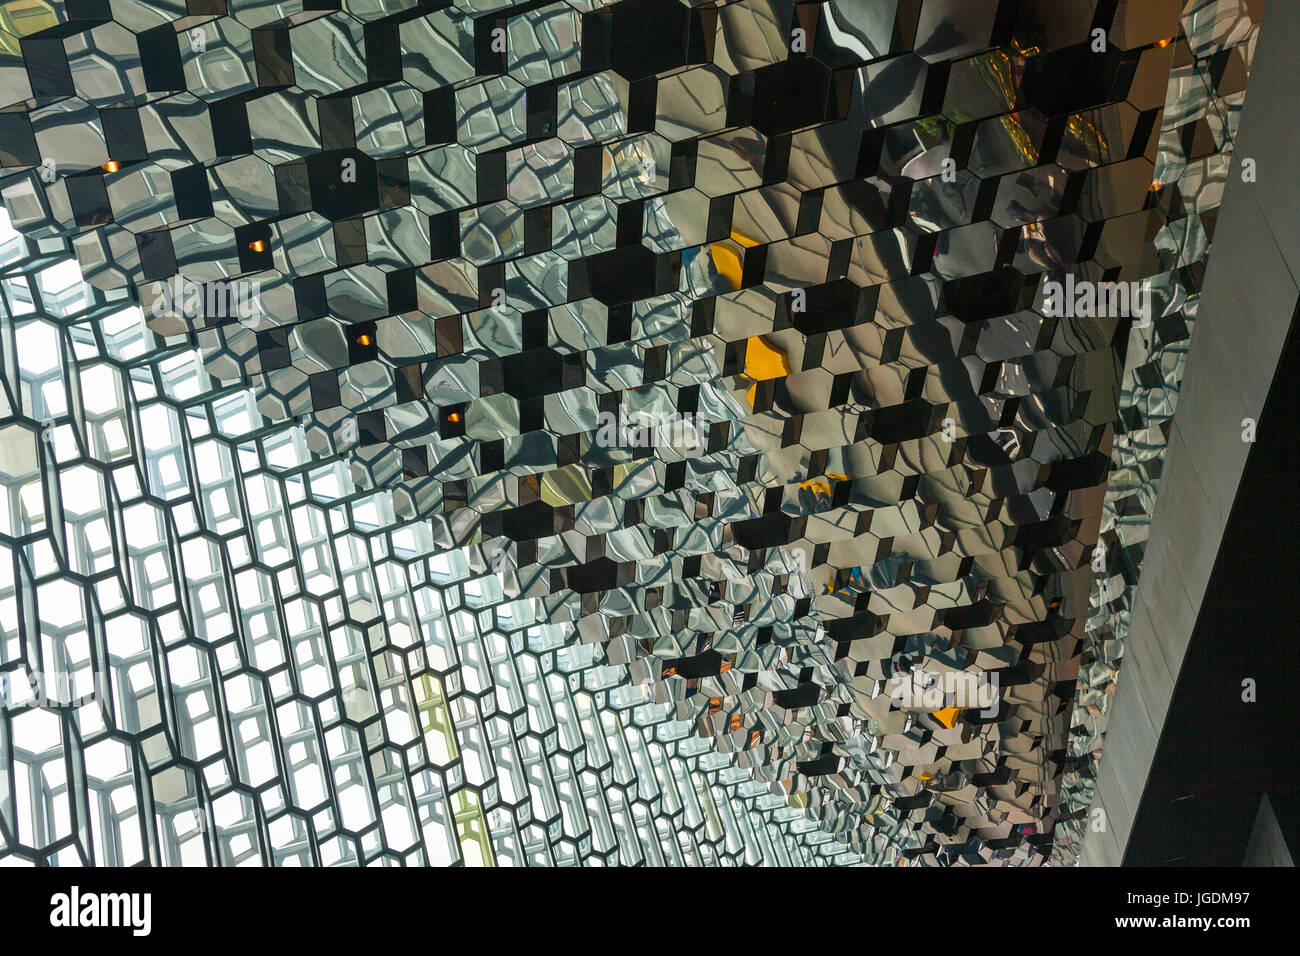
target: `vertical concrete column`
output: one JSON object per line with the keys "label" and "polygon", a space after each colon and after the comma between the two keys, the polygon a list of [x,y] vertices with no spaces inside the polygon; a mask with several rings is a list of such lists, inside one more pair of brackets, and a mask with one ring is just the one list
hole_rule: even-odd
{"label": "vertical concrete column", "polygon": [[[1105,830],[1086,833],[1080,865],[1121,865],[1182,663],[1251,445],[1242,439],[1243,420],[1260,418],[1300,296],[1300,130],[1295,120],[1295,90],[1300,79],[1300,3],[1272,0],[1265,10],[1229,178],[1219,214],[1183,384],[1170,438],[1114,705],[1099,771],[1096,807],[1105,810]],[[1255,160],[1256,181],[1242,182],[1242,161]]]}

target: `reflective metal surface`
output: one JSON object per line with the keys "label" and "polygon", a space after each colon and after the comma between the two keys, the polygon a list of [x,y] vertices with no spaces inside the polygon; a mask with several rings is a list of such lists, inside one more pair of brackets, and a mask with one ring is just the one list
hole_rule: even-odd
{"label": "reflective metal surface", "polygon": [[[1,240],[5,483],[0,667],[13,685],[36,674],[77,674],[65,698],[14,697],[0,720],[0,855],[68,863],[914,863],[924,865],[1070,863],[1080,843],[1164,442],[1259,16],[1241,0],[1120,2],[1108,17],[1083,0],[685,3],[673,1],[406,4],[343,1],[340,9],[234,2],[205,15],[131,2],[77,12],[44,3],[0,14],[0,192],[17,235]],[[1151,306],[1140,314],[1053,308],[1051,288],[1140,284]],[[947,691],[904,701],[899,681],[921,672]],[[995,689],[991,703],[962,698],[958,674]]]}

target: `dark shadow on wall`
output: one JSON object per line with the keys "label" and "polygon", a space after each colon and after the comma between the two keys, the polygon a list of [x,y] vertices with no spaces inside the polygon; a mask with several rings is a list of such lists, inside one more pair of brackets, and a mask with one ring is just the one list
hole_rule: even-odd
{"label": "dark shadow on wall", "polygon": [[[1300,620],[1300,511],[1296,497],[1300,482],[1300,422],[1300,344],[1295,314],[1258,427],[1180,674],[1124,859],[1125,866],[1239,866],[1245,857],[1263,795],[1267,793],[1283,839],[1290,848],[1300,847]],[[1245,679],[1255,681],[1255,702],[1243,701]]]}

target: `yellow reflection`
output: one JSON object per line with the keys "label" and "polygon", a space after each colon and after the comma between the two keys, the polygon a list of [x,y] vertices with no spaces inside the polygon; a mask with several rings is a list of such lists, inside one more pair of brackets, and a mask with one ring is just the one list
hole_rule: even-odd
{"label": "yellow reflection", "polygon": [[[784,352],[770,345],[759,336],[753,336],[748,339],[746,351],[744,374],[756,381],[761,381],[784,377],[790,373],[790,368]],[[756,396],[756,385],[752,385],[746,395],[752,409]]]}
{"label": "yellow reflection", "polygon": [[710,252],[716,271],[727,280],[733,289],[740,289],[742,282],[743,263],[740,249],[752,248],[760,244],[759,241],[734,229],[730,233],[729,240],[711,244]]}
{"label": "yellow reflection", "polygon": [[954,727],[960,709],[956,707],[949,707],[933,713],[934,718],[946,727],[950,729]]}

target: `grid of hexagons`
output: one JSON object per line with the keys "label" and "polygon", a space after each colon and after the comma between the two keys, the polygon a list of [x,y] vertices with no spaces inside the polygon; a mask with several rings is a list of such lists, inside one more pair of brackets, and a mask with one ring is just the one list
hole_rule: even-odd
{"label": "grid of hexagons", "polygon": [[[338,10],[237,3],[200,13],[147,4],[50,10],[22,28],[27,108],[7,115],[5,165],[31,171],[3,189],[18,226],[35,237],[68,235],[87,280],[104,294],[130,287],[151,318],[144,390],[137,431],[107,427],[108,454],[133,454],[147,507],[130,506],[130,527],[157,526],[127,561],[141,650],[176,673],[153,706],[170,749],[113,736],[111,766],[148,764],[154,792],[136,803],[212,807],[214,859],[268,858],[267,817],[316,861],[480,857],[577,860],[614,851],[580,810],[578,771],[549,761],[548,785],[525,793],[560,720],[519,725],[527,685],[547,710],[656,728],[689,770],[643,754],[636,787],[706,772],[735,790],[685,821],[760,815],[717,833],[779,831],[762,857],[845,855],[830,833],[873,860],[1040,861],[1054,840],[1085,634],[1129,335],[1122,316],[1045,316],[1045,282],[1143,280],[1168,270],[1167,235],[1193,249],[1177,190],[1152,189],[1163,131],[1193,130],[1183,155],[1195,161],[1227,147],[1210,111],[1172,121],[1162,111],[1176,58],[1197,49],[1196,78],[1216,82],[1245,65],[1236,3],[889,2],[878,5],[626,0],[616,3],[345,4]],[[885,688],[897,672],[997,674],[1001,705],[987,715],[956,703],[900,709]],[[719,857],[666,806],[658,845],[690,845],[696,861]],[[279,444],[216,450],[232,436],[278,421]],[[63,622],[83,669],[102,624]],[[74,746],[46,720],[32,767]],[[46,607],[84,573],[53,559]],[[587,699],[530,659],[528,648],[578,677]],[[666,442],[648,423],[675,416],[694,424]],[[204,460],[185,434],[190,407],[201,409]],[[43,659],[18,613],[18,660]],[[631,799],[609,818],[661,823]],[[194,496],[177,520],[147,500]],[[249,315],[220,298],[234,289],[252,296]],[[14,582],[15,603],[39,577]]]}
{"label": "grid of hexagons", "polygon": [[138,306],[84,286],[64,240],[22,239],[0,211],[0,339],[6,359],[0,385],[0,661],[0,857],[65,865],[316,864],[812,863],[844,857],[845,848],[692,735],[690,728],[569,643],[566,627],[539,622],[537,601],[510,600],[515,589],[487,568],[480,547],[441,549],[422,523],[396,519],[388,492],[356,494],[344,463],[313,461],[298,426],[266,423],[246,389],[223,387],[204,372],[200,355],[148,332]]}
{"label": "grid of hexagons", "polygon": [[1172,63],[1154,183],[1159,184],[1168,218],[1156,240],[1162,271],[1150,278],[1156,303],[1152,328],[1131,332],[1120,400],[1120,427],[1112,451],[1100,539],[1105,556],[1094,594],[1082,655],[1069,749],[1074,765],[1063,774],[1060,818],[1056,831],[1055,861],[1070,864],[1090,829],[1107,826],[1105,819],[1092,814],[1095,774],[1117,685],[1133,600],[1159,484],[1169,425],[1174,415],[1220,198],[1232,166],[1234,140],[1258,33],[1260,10],[1246,3],[1199,0],[1186,4],[1180,18],[1181,33],[1172,46]]}

